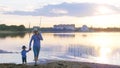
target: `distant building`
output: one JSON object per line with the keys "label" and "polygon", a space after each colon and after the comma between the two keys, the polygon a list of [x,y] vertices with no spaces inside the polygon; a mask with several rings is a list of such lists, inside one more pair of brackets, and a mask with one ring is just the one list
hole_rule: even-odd
{"label": "distant building", "polygon": [[82,32],[89,32],[91,30],[86,26],[88,25],[83,25],[80,30]]}
{"label": "distant building", "polygon": [[60,24],[58,25],[54,25],[54,29],[61,30],[75,30],[75,25],[73,24]]}

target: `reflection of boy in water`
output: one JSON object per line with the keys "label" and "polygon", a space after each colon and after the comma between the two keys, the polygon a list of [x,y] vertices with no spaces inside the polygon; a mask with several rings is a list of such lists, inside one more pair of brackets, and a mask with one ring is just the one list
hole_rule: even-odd
{"label": "reflection of boy in water", "polygon": [[41,40],[43,40],[41,33],[39,33],[37,29],[34,29],[33,33],[34,31],[34,33],[31,38],[29,45],[29,49],[31,50],[31,45],[32,41],[34,41],[33,44],[33,49],[34,55],[35,65],[36,67],[38,59],[40,48],[41,48],[40,41]]}
{"label": "reflection of boy in water", "polygon": [[22,46],[22,50],[23,49],[21,52],[22,58],[22,64],[26,64],[27,62],[27,61],[26,58],[27,60],[26,56],[27,58],[26,53],[30,51],[31,50],[26,50],[26,46]]}

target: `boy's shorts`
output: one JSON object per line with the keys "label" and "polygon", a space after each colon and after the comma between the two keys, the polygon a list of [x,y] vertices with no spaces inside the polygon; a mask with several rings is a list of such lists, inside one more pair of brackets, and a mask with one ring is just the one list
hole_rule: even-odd
{"label": "boy's shorts", "polygon": [[22,62],[26,62],[26,57],[22,57]]}

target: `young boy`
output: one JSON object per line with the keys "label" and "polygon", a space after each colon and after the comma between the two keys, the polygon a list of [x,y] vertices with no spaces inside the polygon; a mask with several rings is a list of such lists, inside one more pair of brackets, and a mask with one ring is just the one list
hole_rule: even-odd
{"label": "young boy", "polygon": [[27,58],[26,53],[30,51],[31,50],[26,50],[26,46],[22,46],[22,52],[21,50],[22,60],[22,64],[26,64],[27,62]]}

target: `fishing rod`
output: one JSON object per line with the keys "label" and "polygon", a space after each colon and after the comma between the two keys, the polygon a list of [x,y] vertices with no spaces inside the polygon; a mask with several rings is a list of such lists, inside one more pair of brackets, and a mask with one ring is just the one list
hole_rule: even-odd
{"label": "fishing rod", "polygon": [[40,17],[39,29],[38,28],[39,32],[40,33],[41,33],[40,29],[41,27],[42,17]]}
{"label": "fishing rod", "polygon": [[40,21],[39,26],[41,29],[41,25],[42,17],[40,17]]}

